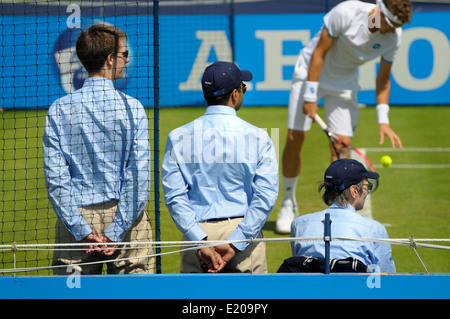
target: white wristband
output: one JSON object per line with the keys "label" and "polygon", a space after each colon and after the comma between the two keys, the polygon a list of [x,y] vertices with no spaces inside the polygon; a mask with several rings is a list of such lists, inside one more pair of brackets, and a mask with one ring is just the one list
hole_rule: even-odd
{"label": "white wristband", "polygon": [[310,81],[306,81],[304,94],[303,97],[304,101],[307,102],[317,102],[317,94],[319,83],[317,82]]}
{"label": "white wristband", "polygon": [[378,104],[376,107],[378,119],[378,124],[388,124],[389,126],[389,105],[385,104]]}

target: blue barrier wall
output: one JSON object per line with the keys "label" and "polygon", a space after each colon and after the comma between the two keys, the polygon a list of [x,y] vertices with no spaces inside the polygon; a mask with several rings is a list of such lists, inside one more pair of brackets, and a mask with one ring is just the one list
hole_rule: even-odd
{"label": "blue barrier wall", "polygon": [[[233,56],[240,68],[252,70],[254,77],[246,96],[246,106],[273,105],[287,106],[291,75],[298,52],[318,30],[322,22],[323,13],[296,14],[235,14],[233,21],[233,36],[231,40],[230,15],[161,15],[160,23],[160,107],[204,105],[200,82],[201,74],[207,64],[219,60],[230,60]],[[72,50],[80,28],[67,27],[70,13],[55,15],[40,12],[35,14],[9,15],[4,13],[0,17],[1,32],[0,37],[0,103],[2,108],[47,108],[54,100],[79,87],[86,75]],[[395,105],[415,105],[450,104],[450,23],[450,11],[440,12],[415,12],[411,23],[404,27],[403,42],[392,71],[392,88],[390,104]],[[92,15],[83,15],[80,20],[83,28],[97,21],[105,21],[122,29],[130,36],[129,43],[131,61],[127,69],[127,78],[116,82],[118,88],[140,100],[147,107],[152,107],[153,91],[152,15],[138,14],[99,17]],[[377,60],[360,68],[360,103],[375,105],[375,79]],[[56,58],[72,63],[57,63]]]}
{"label": "blue barrier wall", "polygon": [[450,299],[450,274],[398,274],[392,275],[362,274],[256,274],[174,275],[80,276],[36,276],[0,277],[0,299],[133,299],[251,299],[255,300],[262,299]]}

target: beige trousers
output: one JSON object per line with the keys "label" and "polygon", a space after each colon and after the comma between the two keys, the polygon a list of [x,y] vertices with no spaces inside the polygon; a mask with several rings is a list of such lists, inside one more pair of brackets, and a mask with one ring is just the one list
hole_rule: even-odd
{"label": "beige trousers", "polygon": [[[149,246],[128,244],[119,246],[112,256],[94,255],[87,254],[82,246],[56,247],[53,254],[52,266],[73,265],[75,264],[81,267],[81,274],[102,274],[103,265],[106,264],[106,269],[108,274],[149,274],[154,272],[154,258],[149,255],[153,255],[153,249]],[[106,228],[111,224],[116,213],[117,207],[117,201],[113,201],[105,203],[79,208],[83,217],[95,233],[101,236]],[[148,242],[152,241],[152,230],[148,214],[145,210],[135,221],[132,226],[127,232],[124,238],[123,242]],[[75,238],[67,229],[58,217],[55,227],[55,243],[76,243]],[[53,270],[54,275],[66,275],[70,274],[74,271],[65,267],[58,267]]]}
{"label": "beige trousers", "polygon": [[[248,245],[244,251],[237,251],[235,256],[227,265],[222,272],[242,272],[267,273],[266,248],[264,241],[258,243]],[[199,225],[208,235],[208,241],[221,240],[226,240],[234,231],[243,218],[234,218],[221,221],[210,221],[198,223]],[[208,272],[205,268],[202,267],[197,254],[197,250],[192,250],[182,251],[182,249],[187,247],[182,247],[180,252],[181,258],[180,273],[199,273]],[[258,234],[258,238],[263,238],[262,231]],[[188,239],[184,235],[182,241],[187,241]]]}

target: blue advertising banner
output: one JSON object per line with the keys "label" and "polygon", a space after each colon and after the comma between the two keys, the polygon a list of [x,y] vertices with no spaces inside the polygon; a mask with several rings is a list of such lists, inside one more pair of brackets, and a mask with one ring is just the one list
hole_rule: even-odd
{"label": "blue advertising banner", "polygon": [[[287,105],[292,74],[299,50],[304,47],[319,29],[322,24],[323,14],[285,14],[275,15],[236,15],[235,20],[235,60],[240,68],[251,70],[255,77],[248,87],[246,98],[246,105]],[[429,13],[415,13],[412,22],[404,26],[402,46],[398,52],[392,71],[392,83],[390,103],[394,105],[413,105],[450,104],[450,39],[450,25],[446,22],[450,17],[450,12],[431,12]],[[204,51],[206,45],[211,51],[222,52],[221,60],[228,57],[218,47],[224,47],[225,31],[220,39],[205,31],[198,38],[203,41],[199,44],[198,54],[193,61],[188,79],[179,88],[179,93],[186,93],[186,97],[196,89],[200,91],[199,73],[209,62],[213,62]],[[371,105],[375,104],[375,81],[379,60],[373,60],[359,69],[361,91],[359,95],[359,103]],[[176,100],[169,104],[179,105]],[[187,97],[183,103],[189,103]],[[210,31],[217,33],[221,31]]]}
{"label": "blue advertising banner", "polygon": [[[161,15],[160,20],[160,70],[160,107],[204,105],[200,82],[202,72],[207,65],[217,60],[234,60],[243,69],[251,70],[255,79],[249,84],[246,99],[246,106],[287,106],[291,76],[299,50],[308,43],[321,26],[323,14],[307,14],[235,14],[231,25],[230,15]],[[97,22],[113,24],[129,34],[130,63],[127,68],[126,78],[116,81],[116,87],[137,98],[147,107],[153,107],[153,30],[151,14],[102,17],[82,17],[80,25],[69,24],[70,11],[67,16],[25,15],[0,15],[1,30],[0,35],[0,108],[47,108],[56,99],[80,87],[87,75],[76,56],[75,43],[80,29]],[[415,12],[411,23],[404,26],[403,41],[392,70],[392,85],[390,104],[395,105],[415,105],[450,104],[450,23],[450,12]],[[359,103],[371,105],[375,103],[375,80],[378,61],[374,60],[360,68],[360,86]]]}
{"label": "blue advertising banner", "polygon": [[0,37],[0,107],[7,108],[30,109],[47,108],[57,99],[80,88],[88,74],[77,58],[75,50],[76,41],[81,30],[95,23],[105,23],[117,26],[128,34],[129,40],[130,62],[127,66],[124,78],[116,81],[115,86],[128,94],[139,98],[142,104],[148,107],[153,105],[153,82],[152,21],[152,16],[126,16],[109,18],[84,18],[79,25],[70,25],[66,17],[41,15],[35,16],[0,16],[0,23],[2,31]]}

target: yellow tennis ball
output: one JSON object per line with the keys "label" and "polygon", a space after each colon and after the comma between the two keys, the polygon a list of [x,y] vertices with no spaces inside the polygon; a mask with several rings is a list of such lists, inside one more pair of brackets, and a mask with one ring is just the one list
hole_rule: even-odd
{"label": "yellow tennis ball", "polygon": [[386,168],[390,167],[391,163],[392,165],[392,160],[390,156],[386,155],[384,156],[382,156],[380,160],[381,165]]}

